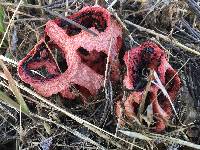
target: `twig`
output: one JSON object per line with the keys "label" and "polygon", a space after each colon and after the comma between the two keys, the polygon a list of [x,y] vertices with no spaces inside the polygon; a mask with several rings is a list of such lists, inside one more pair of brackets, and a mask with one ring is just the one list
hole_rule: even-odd
{"label": "twig", "polygon": [[174,38],[170,38],[167,36],[157,33],[153,30],[145,28],[139,25],[133,23],[127,20],[124,21],[124,22],[132,26],[133,26],[139,30],[139,31],[146,32],[148,33],[156,36],[156,38],[160,38],[168,42],[170,42],[175,45],[186,51],[197,55],[200,56],[200,52],[197,51],[192,49],[193,48],[190,48],[184,45],[179,42]]}

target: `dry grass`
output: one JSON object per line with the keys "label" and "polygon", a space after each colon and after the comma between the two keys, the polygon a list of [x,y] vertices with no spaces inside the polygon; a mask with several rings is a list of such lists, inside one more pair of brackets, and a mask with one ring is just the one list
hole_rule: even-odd
{"label": "dry grass", "polygon": [[[1,40],[0,47],[0,121],[0,134],[5,136],[0,136],[0,149],[7,148],[7,142],[10,147],[13,143],[13,149],[49,149],[156,149],[171,149],[175,148],[188,149],[188,147],[195,149],[200,149],[200,140],[199,136],[200,132],[199,108],[200,88],[199,76],[200,70],[199,66],[200,44],[200,7],[194,0],[180,1],[139,1],[129,0],[125,1],[109,0],[90,1],[84,0],[27,0],[15,2],[1,0],[0,4],[3,6],[5,14],[3,21],[7,28],[4,33],[0,33]],[[96,97],[93,97],[91,103],[84,105],[79,101],[66,101],[60,95],[55,95],[47,99],[34,92],[32,88],[20,80],[17,74],[17,62],[22,59],[41,37],[45,23],[50,17],[59,17],[63,18],[64,13],[69,15],[79,10],[82,6],[89,5],[96,5],[98,4],[107,8],[122,25],[124,29],[124,45],[122,51],[139,44],[147,39],[151,39],[157,42],[169,55],[169,60],[173,67],[177,69],[179,74],[182,79],[182,87],[176,103],[172,104],[174,109],[175,114],[171,122],[167,122],[168,126],[166,132],[159,134],[153,133],[150,127],[143,124],[142,120],[143,114],[138,114],[138,121],[128,124],[124,129],[118,129],[113,106],[116,100],[126,92],[122,87],[122,82],[117,85],[112,85],[109,79],[109,58],[107,61],[104,88]],[[93,32],[76,23],[71,20],[67,21],[93,34]],[[141,113],[146,111],[143,103],[138,111]],[[164,92],[166,87],[162,87]],[[151,121],[147,119],[147,123]]]}

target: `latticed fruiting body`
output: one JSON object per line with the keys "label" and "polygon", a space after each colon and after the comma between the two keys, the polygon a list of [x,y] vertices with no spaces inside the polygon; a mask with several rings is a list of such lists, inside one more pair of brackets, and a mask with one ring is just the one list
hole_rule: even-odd
{"label": "latticed fruiting body", "polygon": [[[164,52],[160,47],[155,44],[151,42],[146,42],[131,50],[125,53],[124,60],[127,68],[127,72],[124,79],[124,85],[128,90],[133,90],[127,98],[124,103],[117,102],[116,107],[116,113],[119,119],[122,115],[118,112],[123,112],[120,107],[124,108],[124,113],[130,120],[134,119],[137,115],[137,111],[144,95],[148,81],[147,79],[151,70],[155,71],[158,75],[159,79],[166,89],[170,97],[171,101],[174,101],[178,92],[180,88],[180,83],[181,85],[180,79],[177,73],[171,66],[168,62],[166,58],[166,54]],[[153,113],[155,118],[155,130],[159,132],[165,129],[165,121],[171,117],[172,113],[172,108],[169,99],[163,94],[161,89],[155,84],[151,83],[151,85],[147,95],[146,100],[145,98],[146,103],[152,104]],[[154,82],[157,83],[156,79],[154,78]],[[124,107],[121,106],[124,105]]]}
{"label": "latticed fruiting body", "polygon": [[[86,27],[96,33],[97,37],[86,31],[76,27],[61,19],[51,20],[46,23],[45,30],[45,36],[41,40],[28,54],[24,59],[20,61],[18,68],[19,75],[23,81],[31,85],[38,92],[42,95],[47,97],[60,92],[64,97],[72,99],[76,96],[72,91],[71,93],[70,87],[73,86],[85,96],[91,95],[95,95],[102,85],[103,84],[104,76],[108,54],[110,51],[110,58],[108,58],[111,65],[111,78],[116,81],[119,77],[119,63],[118,56],[122,43],[122,30],[118,22],[114,20],[106,9],[96,6],[92,7],[86,7],[74,14],[68,17],[70,19]],[[58,64],[53,57],[51,53],[59,52],[64,61],[61,63],[65,63],[65,69],[60,71]],[[31,72],[32,69],[36,71],[42,68],[47,72],[48,76],[42,77]]]}

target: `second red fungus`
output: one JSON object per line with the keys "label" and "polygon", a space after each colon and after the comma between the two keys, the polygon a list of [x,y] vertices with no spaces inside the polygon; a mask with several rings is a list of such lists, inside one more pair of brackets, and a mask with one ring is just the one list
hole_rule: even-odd
{"label": "second red fungus", "polygon": [[[125,87],[130,90],[133,90],[127,98],[123,104],[121,103],[117,102],[116,107],[116,114],[119,118],[123,116],[118,112],[122,113],[121,109],[124,104],[124,113],[130,121],[137,116],[137,112],[142,99],[142,95],[144,94],[145,88],[147,85],[147,78],[149,74],[150,70],[155,71],[158,75],[161,82],[165,87],[172,101],[174,101],[179,90],[180,86],[180,79],[177,74],[177,73],[171,66],[166,59],[166,56],[164,52],[161,48],[155,44],[151,42],[146,42],[141,45],[137,47],[132,49],[125,54],[124,59],[127,69],[127,74],[125,75],[124,84]],[[161,89],[157,86],[151,82],[151,86],[149,90],[145,101],[151,103],[152,103],[152,107],[155,120],[155,130],[159,132],[165,129],[165,121],[168,120],[172,113],[171,105],[169,99],[163,94]],[[154,77],[154,82],[157,83],[156,79]],[[122,122],[124,121],[119,121]]]}

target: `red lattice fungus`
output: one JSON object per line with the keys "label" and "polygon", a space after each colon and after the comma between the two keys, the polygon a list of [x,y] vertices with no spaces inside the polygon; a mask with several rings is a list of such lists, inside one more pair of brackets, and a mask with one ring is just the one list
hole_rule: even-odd
{"label": "red lattice fungus", "polygon": [[[110,56],[109,60],[112,69],[111,76],[112,80],[117,80],[119,77],[119,65],[118,54],[121,47],[122,39],[122,30],[120,24],[112,18],[110,13],[106,9],[96,6],[92,7],[86,7],[74,14],[68,17],[70,19],[82,25],[96,33],[97,37],[86,31],[76,27],[61,19],[51,20],[46,23],[45,32],[45,37],[41,39],[37,45],[32,49],[24,59],[19,62],[18,71],[19,75],[23,81],[31,85],[37,92],[46,97],[50,96],[59,92],[65,97],[71,99],[75,98],[75,94],[70,89],[71,86],[76,87],[84,96],[95,95],[101,87],[103,83],[105,69],[108,53],[110,50]],[[38,75],[35,71],[39,71],[45,75],[42,76]]]}
{"label": "red lattice fungus", "polygon": [[[161,82],[165,87],[172,101],[174,101],[178,92],[180,88],[180,79],[177,73],[171,66],[167,61],[166,56],[164,52],[160,47],[155,44],[151,42],[145,42],[139,46],[130,50],[125,54],[124,59],[127,69],[127,73],[124,79],[124,85],[128,90],[133,90],[126,100],[122,104],[122,101],[118,101],[116,105],[116,114],[118,118],[122,116],[122,108],[124,108],[124,113],[126,117],[130,120],[137,116],[137,110],[142,99],[143,94],[148,81],[146,80],[150,69],[155,71],[158,75]],[[165,121],[169,119],[172,114],[172,110],[171,107],[170,102],[162,93],[161,89],[157,86],[155,84],[151,83],[150,89],[148,93],[145,101],[152,104],[153,113],[155,118],[155,130],[158,132],[165,130]],[[154,82],[157,82],[154,77]],[[120,122],[123,123],[122,119]]]}

